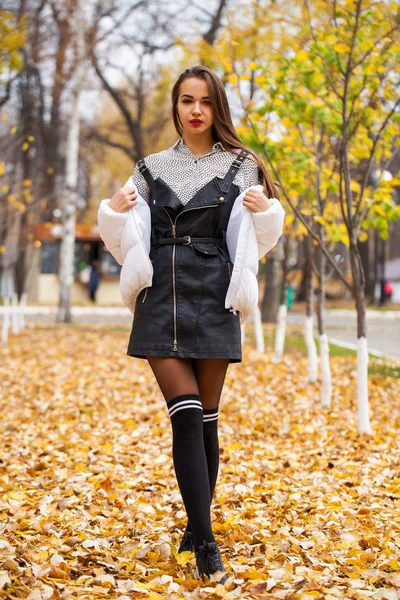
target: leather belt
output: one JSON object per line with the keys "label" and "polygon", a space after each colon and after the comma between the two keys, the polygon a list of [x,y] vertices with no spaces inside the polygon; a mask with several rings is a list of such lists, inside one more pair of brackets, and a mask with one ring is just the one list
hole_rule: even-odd
{"label": "leather belt", "polygon": [[198,237],[184,236],[182,237],[160,238],[156,238],[156,242],[155,245],[164,244],[180,244],[187,245],[192,243],[205,243],[203,244],[212,243],[222,245],[224,242],[223,238],[203,237]]}

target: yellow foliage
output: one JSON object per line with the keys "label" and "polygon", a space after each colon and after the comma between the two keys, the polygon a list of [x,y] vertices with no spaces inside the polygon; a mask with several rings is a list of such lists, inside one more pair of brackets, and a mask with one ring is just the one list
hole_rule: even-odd
{"label": "yellow foliage", "polygon": [[[21,50],[25,44],[27,28],[27,15],[25,14],[18,19],[12,12],[4,9],[0,9],[0,76],[7,72],[9,76],[21,69],[22,65],[22,59]],[[2,119],[6,121],[7,117]]]}
{"label": "yellow foliage", "polygon": [[353,179],[350,183],[350,187],[353,192],[355,192],[359,193],[361,190],[361,186],[359,182]]}
{"label": "yellow foliage", "polygon": [[340,42],[336,43],[335,43],[333,47],[336,52],[341,53],[346,53],[349,51],[349,47],[347,44]]}
{"label": "yellow foliage", "polygon": [[374,212],[379,214],[385,217],[386,217],[386,212],[382,206],[378,204],[375,204],[373,208]]}
{"label": "yellow foliage", "polygon": [[[292,16],[279,6],[264,6],[254,0],[239,2],[239,7],[247,11],[247,19],[235,18],[235,11],[230,16],[229,25],[216,49],[216,55],[226,70],[228,83],[241,98],[247,114],[242,120],[240,134],[267,147],[287,191],[295,190],[299,200],[295,202],[305,216],[313,218],[317,211],[311,196],[317,193],[324,204],[321,215],[316,219],[326,230],[329,239],[341,240],[349,245],[347,232],[335,226],[344,223],[338,200],[340,184],[336,149],[343,134],[343,113],[350,117],[349,135],[347,148],[351,171],[352,210],[358,205],[361,188],[353,168],[369,157],[373,144],[371,132],[376,133],[386,113],[384,107],[396,94],[396,57],[400,47],[392,37],[384,42],[390,8],[367,0],[360,9],[359,30],[354,40],[352,36],[355,14],[352,0],[345,0],[331,12],[321,0]],[[376,157],[377,164],[381,164],[392,155],[394,139],[398,130],[398,122],[389,122],[382,138]],[[353,53],[353,63],[357,63],[347,84],[347,94],[344,94],[343,72],[351,49]],[[234,71],[240,74],[240,79],[249,80],[251,71],[259,67],[262,74],[252,80],[252,98],[248,97],[250,88],[238,85]],[[385,183],[373,195],[382,203],[386,198],[382,190],[386,186],[388,198],[393,194],[394,183]],[[288,35],[288,24],[293,20],[302,33],[300,37]],[[364,190],[361,208],[363,208],[370,191]],[[240,41],[240,46],[233,48],[229,38]],[[321,150],[317,167],[316,162],[317,144]],[[345,96],[348,104],[344,113],[342,101]],[[306,198],[306,209],[302,208],[302,198]],[[380,102],[370,102],[375,97],[380,97]],[[305,234],[304,227],[300,227],[299,234]],[[312,35],[310,29],[310,17],[313,24]],[[318,184],[319,190],[314,192],[314,187]],[[343,18],[348,26],[343,27]]]}

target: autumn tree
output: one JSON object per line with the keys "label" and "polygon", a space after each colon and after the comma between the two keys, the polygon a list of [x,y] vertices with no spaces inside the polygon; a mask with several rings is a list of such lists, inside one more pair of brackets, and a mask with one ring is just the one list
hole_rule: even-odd
{"label": "autumn tree", "polygon": [[[398,219],[400,210],[393,200],[393,190],[398,181],[371,180],[371,171],[384,172],[386,162],[398,151],[399,139],[399,86],[397,65],[399,52],[399,7],[393,3],[364,1],[350,2],[344,0],[328,6],[324,1],[293,3],[289,12],[276,3],[268,5],[257,2],[244,4],[240,19],[236,18],[239,3],[227,15],[228,25],[217,44],[214,58],[240,102],[243,126],[238,128],[242,139],[263,157],[274,179],[281,182],[283,201],[290,207],[304,231],[320,250],[313,265],[318,277],[324,277],[328,265],[354,298],[357,314],[359,432],[370,432],[367,386],[368,359],[365,311],[365,279],[359,252],[359,240],[366,239],[373,228],[386,237],[390,223]],[[348,251],[351,278],[335,258],[337,243]],[[319,331],[324,336],[322,304],[319,308]]]}
{"label": "autumn tree", "polygon": [[[0,144],[2,151],[2,160],[0,164],[1,191],[0,196],[0,276],[2,283],[2,295],[7,297],[14,287],[10,270],[16,259],[16,242],[21,215],[25,212],[24,199],[29,199],[29,182],[19,185],[13,165],[13,159],[16,154],[20,156],[29,146],[29,141],[20,139],[15,137],[16,127],[10,124],[8,106],[13,86],[23,66],[23,59],[22,50],[26,41],[26,21],[23,15],[18,15],[6,10],[0,9],[0,79],[2,86],[2,93],[0,97],[0,107],[2,114],[0,137]],[[4,283],[4,276],[7,277],[8,282]]]}

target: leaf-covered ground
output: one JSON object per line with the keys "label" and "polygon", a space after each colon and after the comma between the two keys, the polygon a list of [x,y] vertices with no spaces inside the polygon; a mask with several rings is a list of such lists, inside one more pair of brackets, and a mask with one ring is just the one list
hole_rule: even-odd
{"label": "leaf-covered ground", "polygon": [[228,586],[193,579],[194,554],[175,554],[186,519],[172,464],[170,423],[162,396],[147,361],[126,356],[129,327],[108,324],[29,324],[21,337],[12,336],[8,347],[0,349],[1,412],[0,503],[0,597],[10,599],[127,598],[169,599],[200,598],[275,598],[279,599],[400,598],[400,379],[374,374],[370,377],[370,411],[373,436],[357,434],[355,358],[333,357],[333,409],[322,411],[319,405],[319,384],[307,386],[305,357],[289,353],[280,365],[274,365],[270,351],[261,357],[249,346],[243,348],[243,362],[229,367],[220,407],[221,465],[212,512],[214,532],[231,579]]}

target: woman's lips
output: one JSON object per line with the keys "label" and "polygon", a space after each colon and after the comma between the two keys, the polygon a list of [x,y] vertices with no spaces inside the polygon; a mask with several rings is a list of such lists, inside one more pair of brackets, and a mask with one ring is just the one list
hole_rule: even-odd
{"label": "woman's lips", "polygon": [[203,122],[200,120],[191,120],[190,123],[194,126],[198,126],[202,124]]}

